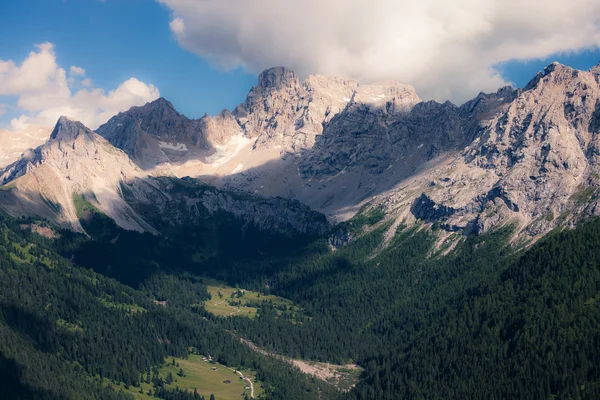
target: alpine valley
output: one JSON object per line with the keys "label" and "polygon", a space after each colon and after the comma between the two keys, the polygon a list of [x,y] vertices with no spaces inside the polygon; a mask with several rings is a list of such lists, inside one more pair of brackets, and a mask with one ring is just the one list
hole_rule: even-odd
{"label": "alpine valley", "polygon": [[280,66],[263,71],[243,103],[217,115],[188,120],[164,97],[114,116],[94,132],[79,122],[61,116],[51,133],[35,125],[20,134],[0,134],[0,392],[12,399],[238,399],[596,399],[600,397],[600,86],[600,65],[585,72],[552,62],[523,88],[504,87],[493,93],[483,93],[461,105],[421,100],[412,87],[389,80],[366,85],[345,78],[315,75],[302,80],[292,71]]}

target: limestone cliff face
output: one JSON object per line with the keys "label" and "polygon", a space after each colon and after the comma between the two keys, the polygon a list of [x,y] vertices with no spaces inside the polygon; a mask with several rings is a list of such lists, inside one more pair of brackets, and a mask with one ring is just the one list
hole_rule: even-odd
{"label": "limestone cliff face", "polygon": [[316,135],[322,133],[324,123],[328,121],[347,105],[358,85],[356,82],[335,77],[315,76],[308,77],[302,84],[294,72],[282,67],[276,67],[265,71],[259,75],[258,84],[250,91],[245,102],[239,105],[233,112],[239,123],[248,137],[256,138],[254,149],[261,149],[266,147],[279,146],[285,151],[295,152],[312,147]]}
{"label": "limestone cliff face", "polygon": [[[292,235],[298,234],[323,235],[330,227],[324,216],[295,201],[280,198],[266,199],[253,195],[221,191],[191,178],[183,180],[173,177],[154,178],[131,161],[125,152],[115,147],[102,137],[80,123],[61,117],[57,123],[47,143],[27,152],[21,159],[7,167],[0,175],[0,208],[16,216],[29,215],[44,218],[61,226],[81,232],[85,230],[80,223],[81,212],[78,208],[77,199],[82,197],[94,207],[111,218],[124,229],[159,233],[165,223],[174,226],[200,224],[207,215],[215,216],[221,213],[228,213],[243,222],[252,222],[258,229]],[[154,210],[150,215],[146,212],[149,206]]]}
{"label": "limestone cliff face", "polygon": [[192,178],[156,177],[150,177],[129,183],[124,186],[124,197],[133,208],[141,213],[147,221],[160,230],[166,227],[175,228],[179,226],[202,226],[208,218],[217,218],[225,212],[246,223],[251,223],[260,230],[293,236],[299,234],[317,236],[325,234],[329,229],[329,224],[325,216],[296,201],[282,198],[265,198],[241,192],[219,190]]}
{"label": "limestone cliff face", "polygon": [[21,159],[7,167],[0,175],[0,184],[4,186],[0,193],[0,207],[11,214],[19,216],[24,215],[40,216],[61,225],[82,232],[74,202],[74,195],[82,195],[93,201],[95,205],[126,229],[144,231],[153,229],[137,216],[130,206],[124,202],[120,195],[120,182],[135,179],[143,175],[142,171],[132,162],[124,152],[116,148],[99,135],[93,132],[80,123],[61,117],[55,127],[46,143],[25,153]]}
{"label": "limestone cliff face", "polygon": [[[600,68],[585,72],[553,63],[533,79],[525,89],[518,91],[501,90],[495,97],[504,97],[503,103],[496,106],[497,100],[491,99],[492,108],[497,109],[497,115],[482,123],[464,149],[440,158],[429,167],[389,192],[380,196],[375,203],[384,204],[390,215],[403,220],[417,219],[441,222],[444,229],[465,232],[485,232],[508,223],[514,223],[521,238],[537,238],[557,226],[575,223],[584,215],[598,215],[599,158]],[[462,106],[468,110],[477,104],[477,99]],[[475,110],[472,114],[474,119],[482,113]],[[477,96],[489,103],[489,97]]]}
{"label": "limestone cliff face", "polygon": [[[462,105],[421,101],[412,87],[391,81],[365,85],[338,77],[310,76],[302,82],[295,73],[281,66],[264,71],[244,102],[230,112],[225,110],[217,116],[191,120],[176,112],[164,98],[119,114],[98,130],[102,136],[129,155],[139,168],[127,161],[110,161],[107,176],[133,176],[144,185],[131,186],[132,191],[145,187],[139,198],[160,182],[151,176],[194,177],[231,193],[246,192],[253,198],[279,197],[299,201],[337,221],[349,218],[360,209],[382,208],[395,227],[421,221],[438,226],[447,232],[480,233],[513,222],[517,227],[517,236],[536,239],[556,226],[576,223],[581,216],[599,214],[598,200],[600,140],[600,67],[581,72],[553,62],[523,89],[501,88],[495,93],[481,94]],[[62,133],[62,141],[53,134],[51,140],[3,171],[3,183],[17,182],[43,166],[67,176],[67,163],[74,163],[69,154],[104,147],[94,133],[76,134],[75,127]],[[234,213],[249,215],[256,203],[241,204],[224,194],[214,195],[196,196],[207,210],[222,208]],[[305,218],[276,202],[261,210],[257,219],[265,226],[286,226],[276,213],[301,221]],[[85,166],[102,172],[111,153],[108,149],[98,154],[98,165]],[[69,188],[92,181],[93,170],[71,182]],[[47,153],[60,143],[60,157]],[[304,222],[299,222],[293,229],[309,232]],[[121,162],[125,167],[113,170],[113,164]],[[168,197],[168,185],[159,190]],[[80,141],[90,138],[91,148]],[[112,188],[117,178],[107,178]]]}
{"label": "limestone cliff face", "polygon": [[[152,105],[162,100],[119,114],[99,129],[99,133],[124,150],[143,168],[157,173],[155,166],[162,166],[158,174],[168,173],[178,176],[194,176],[219,187],[246,191],[267,197],[280,196],[296,199],[337,219],[344,208],[342,219],[353,213],[355,205],[369,196],[393,185],[400,176],[408,176],[421,160],[430,158],[450,146],[445,138],[431,145],[425,143],[438,131],[446,130],[431,125],[422,129],[401,127],[403,118],[412,118],[408,125],[429,119],[426,111],[431,107],[446,107],[435,103],[422,104],[412,87],[391,81],[365,85],[343,78],[314,75],[301,82],[295,73],[283,67],[275,67],[263,72],[243,103],[230,112],[226,110],[214,117],[205,116],[196,122],[205,147],[186,144],[179,129],[145,129],[158,124],[137,124],[133,131],[125,129],[126,121],[161,121],[160,108]],[[165,141],[167,130],[172,139],[171,146],[180,146],[177,151],[168,152],[163,144],[160,152],[150,153],[151,144],[119,137],[153,137],[147,142]],[[346,177],[334,176],[342,171],[353,173],[355,183],[348,185]],[[427,130],[428,137],[406,138],[407,130],[415,137]],[[383,171],[389,171],[382,179],[373,180]],[[390,135],[387,130],[391,127],[396,131]],[[410,113],[417,104],[418,111]],[[403,153],[409,156],[402,160]]]}
{"label": "limestone cliff face", "polygon": [[97,132],[116,147],[126,152],[141,168],[149,169],[158,165],[176,162],[190,154],[203,153],[211,148],[203,133],[202,124],[197,120],[190,120],[176,111],[172,104],[162,97],[141,107],[133,107],[126,112],[120,113],[98,128]]}

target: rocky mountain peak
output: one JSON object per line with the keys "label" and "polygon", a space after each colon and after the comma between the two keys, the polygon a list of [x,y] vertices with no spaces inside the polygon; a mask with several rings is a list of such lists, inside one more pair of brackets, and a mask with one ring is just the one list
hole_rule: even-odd
{"label": "rocky mountain peak", "polygon": [[80,122],[71,120],[65,116],[61,116],[58,120],[50,136],[50,140],[71,140],[76,139],[79,135],[84,134],[89,134],[91,131]]}
{"label": "rocky mountain peak", "polygon": [[581,71],[572,68],[555,61],[546,66],[544,69],[536,74],[525,87],[525,90],[530,90],[535,88],[541,84],[559,84],[577,76]]}
{"label": "rocky mountain peak", "polygon": [[[511,220],[520,223],[519,229],[534,237],[561,223],[557,218],[573,208],[572,198],[592,184],[598,186],[596,169],[600,168],[600,85],[600,66],[586,73],[552,62],[522,90],[506,86],[493,93],[482,93],[459,107],[449,102],[422,101],[411,86],[392,81],[362,85],[355,81],[333,76],[311,75],[302,83],[294,72],[283,67],[274,67],[263,72],[243,103],[233,111],[191,122],[201,138],[215,147],[195,159],[191,144],[182,152],[190,163],[173,167],[180,176],[199,176],[216,185],[245,190],[265,196],[283,196],[297,199],[335,219],[351,216],[361,202],[378,195],[389,215],[422,219],[438,219],[451,231],[485,231]],[[176,124],[168,124],[169,118],[157,118],[162,133],[156,135],[155,122],[132,116],[132,122],[139,131],[152,137],[169,163],[182,147]],[[153,144],[142,140],[135,143],[137,149],[148,149]],[[428,212],[429,208],[447,210],[440,218]],[[171,104],[159,98],[160,109],[171,110]]]}
{"label": "rocky mountain peak", "polygon": [[179,113],[171,102],[164,98],[161,97],[140,107],[140,111],[143,113],[150,113],[169,114],[173,114],[179,117],[185,117]]}
{"label": "rocky mountain peak", "polygon": [[199,153],[209,150],[211,147],[202,131],[199,120],[192,120],[177,112],[172,103],[162,97],[139,107],[135,107],[112,118],[106,123],[98,128],[97,132],[115,146],[123,150],[142,168],[152,168],[160,164],[178,161],[189,151],[193,153]]}
{"label": "rocky mountain peak", "polygon": [[278,66],[267,69],[258,75],[258,87],[264,89],[280,89],[284,87],[295,87],[300,84],[299,79],[295,72],[283,66]]}
{"label": "rocky mountain peak", "polygon": [[[88,202],[125,229],[158,233],[153,223],[161,226],[183,224],[204,224],[208,216],[226,212],[250,222],[260,229],[290,234],[304,233],[319,236],[327,231],[328,225],[325,217],[296,202],[285,199],[267,199],[246,194],[223,192],[191,178],[179,180],[173,177],[151,178],[155,174],[160,177],[160,172],[154,171],[152,175],[138,168],[124,152],[116,148],[105,139],[78,122],[61,117],[57,123],[51,139],[35,149],[27,152],[18,160],[0,172],[0,185],[11,185],[5,190],[0,190],[0,209],[12,215],[32,215],[44,218],[58,225],[82,232],[84,228],[81,222],[93,217],[94,212],[81,210],[81,202]],[[230,113],[224,111],[211,122],[215,125],[225,125],[236,122]],[[168,102],[160,101],[144,106],[148,108],[170,106]],[[165,150],[181,150],[167,143]],[[148,215],[149,208],[156,211]]]}

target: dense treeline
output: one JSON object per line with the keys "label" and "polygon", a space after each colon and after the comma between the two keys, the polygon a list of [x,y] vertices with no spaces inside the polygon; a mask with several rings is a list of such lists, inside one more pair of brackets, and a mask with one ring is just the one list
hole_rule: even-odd
{"label": "dense treeline", "polygon": [[254,321],[240,318],[214,319],[227,329],[234,329],[242,332],[255,343],[275,352],[291,356],[340,363],[365,360],[389,345],[393,337],[405,334],[404,329],[390,324],[402,308],[403,316],[422,319],[429,309],[437,306],[438,298],[463,290],[495,269],[499,260],[508,260],[510,249],[504,246],[508,231],[497,232],[484,238],[474,238],[463,244],[454,256],[443,258],[428,258],[432,243],[431,233],[425,230],[410,229],[400,232],[391,244],[383,251],[379,250],[384,227],[331,254],[315,257],[287,266],[275,278],[277,294],[291,299],[301,305],[309,317],[301,324],[291,323],[277,317],[277,313],[262,309],[260,318]]}
{"label": "dense treeline", "polygon": [[435,398],[443,399],[485,398],[498,399],[599,398],[600,339],[598,306],[600,281],[600,221],[592,221],[572,231],[551,235],[522,254],[507,245],[508,230],[466,240],[448,257],[432,257],[431,241],[426,230],[401,231],[391,246],[380,252],[378,248],[380,231],[376,231],[336,253],[307,259],[281,269],[272,280],[276,293],[298,302],[310,317],[300,324],[288,323],[266,308],[256,321],[240,318],[215,320],[225,327],[242,332],[258,345],[291,356],[339,362],[357,361],[366,369],[361,382],[349,397],[362,399]]}
{"label": "dense treeline", "polygon": [[377,232],[339,252],[288,268],[278,275],[277,292],[298,302],[313,317],[299,326],[278,319],[266,312],[256,321],[233,319],[221,323],[233,325],[257,343],[282,353],[340,361],[355,359],[366,369],[363,379],[349,397],[360,399],[397,399],[402,398],[453,399],[476,398],[502,399],[511,398],[534,399],[594,399],[600,397],[600,341],[598,300],[600,293],[600,221],[592,221],[574,230],[551,235],[521,255],[507,245],[508,230],[466,240],[448,257],[431,257],[431,243],[425,231],[406,231],[398,235],[394,244],[374,257],[369,257],[377,248],[370,241]]}
{"label": "dense treeline", "polygon": [[[4,218],[0,231],[0,281],[2,285],[0,300],[0,371],[4,382],[9,381],[11,398],[90,398],[99,399],[122,398],[127,396],[102,387],[108,381],[133,386],[138,385],[140,377],[162,363],[166,356],[186,357],[192,347],[202,354],[210,354],[217,362],[240,368],[251,368],[267,383],[266,394],[271,398],[311,398],[324,393],[312,382],[281,361],[269,359],[251,350],[236,337],[224,331],[188,307],[191,302],[200,302],[208,297],[205,286],[191,276],[158,275],[145,281],[144,291],[139,291],[99,274],[72,264],[53,251],[53,247],[68,248],[66,241],[82,238],[65,236],[59,240],[47,239],[31,233],[13,220]],[[164,398],[184,398],[186,394],[165,387],[156,393]],[[157,304],[154,300],[167,302]]]}
{"label": "dense treeline", "polygon": [[[572,231],[552,234],[525,252],[508,245],[510,228],[477,237],[461,238],[457,248],[444,257],[433,248],[434,233],[427,229],[401,227],[387,248],[381,246],[386,224],[332,253],[325,240],[307,241],[280,237],[275,250],[269,251],[269,234],[244,234],[241,225],[226,219],[222,228],[214,220],[208,228],[190,226],[168,238],[122,231],[105,220],[94,241],[69,233],[53,240],[22,232],[15,223],[5,220],[4,237],[0,244],[2,335],[6,344],[11,334],[32,348],[31,357],[44,357],[42,372],[62,367],[68,393],[103,393],[98,376],[135,386],[141,373],[146,373],[169,355],[184,356],[191,346],[227,365],[252,368],[267,386],[267,396],[286,399],[335,396],[330,392],[275,359],[261,356],[239,342],[241,336],[272,352],[294,357],[339,363],[356,362],[365,369],[360,383],[346,397],[353,399],[462,399],[466,398],[583,399],[600,398],[600,312],[600,221],[591,221]],[[290,298],[303,309],[293,318],[285,318],[273,306],[261,305],[257,319],[241,317],[222,318],[209,315],[198,305],[209,297],[201,275],[221,278],[233,285]],[[61,386],[47,374],[33,380],[28,367],[16,389],[31,393]],[[10,363],[29,366],[4,347],[0,373],[10,377]],[[161,387],[157,394],[165,398],[185,398],[194,395]],[[361,219],[359,225],[378,223],[381,218]],[[76,260],[72,266],[64,257]],[[46,385],[31,385],[38,380]],[[75,379],[83,375],[93,379]]]}
{"label": "dense treeline", "polygon": [[518,260],[488,273],[487,279],[465,291],[457,292],[449,298],[448,306],[434,308],[426,324],[413,327],[414,320],[402,318],[392,322],[414,331],[408,339],[396,340],[393,347],[373,358],[365,380],[354,394],[355,398],[475,398],[500,399],[513,398],[536,399],[596,399],[600,397],[600,324],[600,310],[596,301],[600,295],[600,222],[596,221],[579,227],[575,230],[552,235],[528,251]]}

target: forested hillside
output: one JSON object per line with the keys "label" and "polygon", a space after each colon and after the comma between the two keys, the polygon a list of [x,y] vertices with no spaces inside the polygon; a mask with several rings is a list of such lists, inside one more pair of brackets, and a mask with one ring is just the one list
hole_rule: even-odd
{"label": "forested hillside", "polygon": [[[105,399],[130,397],[106,387],[105,382],[123,383],[127,386],[137,386],[145,376],[154,375],[156,368],[168,356],[188,357],[190,349],[200,354],[209,354],[219,363],[237,368],[250,368],[256,371],[257,379],[266,383],[265,394],[270,398],[312,398],[318,395],[328,397],[328,386],[321,390],[318,385],[280,361],[262,356],[241,343],[237,337],[224,331],[189,307],[190,303],[201,303],[208,295],[205,286],[197,279],[186,279],[171,275],[153,275],[139,291],[73,263],[57,253],[71,253],[75,261],[79,252],[90,252],[89,239],[63,230],[60,237],[48,238],[32,231],[33,221],[2,218],[0,227],[0,313],[0,340],[2,397],[12,399]],[[165,399],[192,399],[194,394],[172,390],[161,382],[155,390]],[[158,301],[168,298],[167,305]],[[140,261],[128,259],[133,265]]]}
{"label": "forested hillside", "polygon": [[[359,238],[333,252],[324,237],[313,242],[278,236],[278,246],[269,252],[271,236],[240,225],[233,218],[222,227],[212,225],[181,232],[176,239],[123,231],[99,213],[85,225],[94,238],[63,231],[52,237],[41,236],[34,221],[3,218],[0,252],[2,381],[10,398],[124,398],[130,395],[107,388],[106,382],[134,387],[151,377],[168,356],[186,357],[189,351],[212,356],[222,365],[253,369],[265,388],[264,397],[294,399],[345,397],[349,399],[462,399],[466,398],[593,399],[600,395],[598,312],[600,281],[600,221],[592,220],[571,231],[555,232],[525,251],[508,244],[511,228],[463,240],[445,257],[433,248],[435,232],[423,227],[401,228],[387,247],[380,247],[387,225],[378,218],[361,215],[343,227]],[[206,311],[202,305],[210,296],[203,281],[207,277],[221,279],[233,286],[288,298],[303,311],[292,318],[282,318],[280,311],[268,303],[259,304],[255,319],[242,316],[218,317]],[[357,362],[365,370],[354,390],[339,393],[332,385],[301,374],[282,361],[263,355],[239,341],[244,338],[266,351],[288,357],[342,364]],[[181,392],[157,380],[154,394],[163,398],[193,398],[192,392]],[[226,229],[239,233],[227,236]]]}

